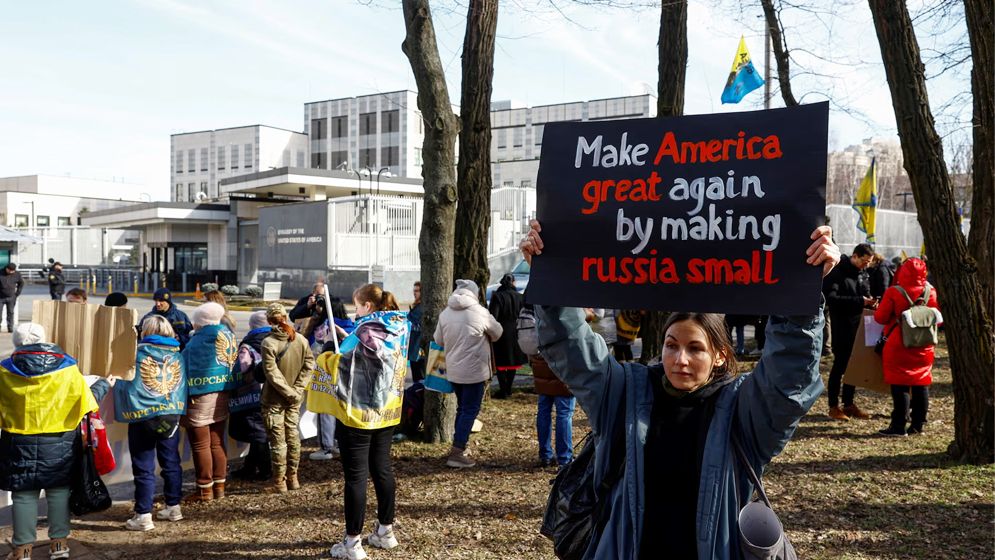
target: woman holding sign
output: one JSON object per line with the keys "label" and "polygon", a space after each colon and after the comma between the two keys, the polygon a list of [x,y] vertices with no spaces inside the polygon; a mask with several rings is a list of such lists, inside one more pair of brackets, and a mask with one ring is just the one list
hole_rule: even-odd
{"label": "woman holding sign", "polygon": [[[750,478],[734,450],[737,443],[754,471],[760,472],[788,442],[798,422],[823,390],[819,372],[823,316],[770,317],[764,354],[752,373],[738,374],[734,352],[720,314],[672,313],[666,324],[662,365],[649,367],[634,363],[620,364],[610,356],[604,341],[590,330],[581,310],[536,305],[540,352],[556,375],[567,384],[587,413],[596,438],[594,482],[610,489],[596,500],[607,505],[599,520],[604,529],[592,532],[584,558],[681,558],[728,559],[741,557],[739,510],[753,492]],[[839,262],[839,249],[831,240],[831,229],[823,225],[812,233],[805,261],[827,273]],[[540,223],[533,221],[530,233],[519,245],[527,261],[543,252]]]}

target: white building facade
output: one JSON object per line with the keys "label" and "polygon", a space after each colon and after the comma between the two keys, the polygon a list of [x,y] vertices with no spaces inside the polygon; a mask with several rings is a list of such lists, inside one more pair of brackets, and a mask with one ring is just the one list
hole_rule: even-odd
{"label": "white building facade", "polygon": [[545,124],[553,122],[611,120],[656,117],[656,97],[649,94],[644,95],[521,108],[513,108],[511,102],[501,101],[492,104],[491,119],[492,132],[491,159],[493,185],[494,189],[515,187],[534,188],[536,180]]}
{"label": "white building facade", "polygon": [[421,172],[424,131],[421,115],[417,108],[417,93],[410,91],[399,91],[362,96],[305,103],[304,107],[305,129],[309,139],[310,157],[309,168],[331,170],[336,169],[361,171],[368,175],[388,172],[395,177],[421,178]]}
{"label": "white building facade", "polygon": [[227,200],[227,190],[220,183],[222,179],[283,167],[306,167],[308,155],[307,135],[298,132],[261,125],[246,126],[171,135],[171,200],[175,202],[194,202],[208,200]]}

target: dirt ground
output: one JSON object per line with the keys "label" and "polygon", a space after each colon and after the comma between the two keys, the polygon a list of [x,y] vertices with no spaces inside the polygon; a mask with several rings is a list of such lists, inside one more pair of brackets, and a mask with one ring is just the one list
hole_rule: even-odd
{"label": "dirt ground", "polygon": [[[859,390],[857,402],[875,415],[871,421],[834,422],[827,417],[824,396],[807,416],[782,455],[775,459],[764,478],[772,502],[801,558],[824,559],[993,558],[994,481],[995,467],[958,465],[946,458],[945,450],[953,435],[953,399],[948,363],[941,347],[931,391],[930,421],[925,436],[888,439],[873,434],[886,425],[891,398]],[[471,443],[480,468],[455,472],[442,464],[447,447],[404,442],[393,447],[398,486],[396,531],[402,546],[389,552],[366,548],[372,559],[501,558],[553,559],[550,543],[537,532],[554,470],[538,468],[534,424],[536,396],[522,389],[509,400],[488,400],[481,416],[486,428]],[[121,529],[129,515],[130,503],[119,503],[106,512],[73,521],[74,557],[91,559],[222,558],[327,558],[330,545],[344,533],[341,465],[338,461],[316,462],[303,459],[301,490],[279,496],[267,494],[261,484],[229,485],[229,498],[205,505],[184,507],[185,520],[176,523],[158,522],[155,531],[138,534]],[[575,441],[588,431],[584,413],[578,409],[574,426]],[[375,514],[372,484],[366,526],[369,531]],[[10,528],[4,528],[0,537],[9,538]],[[823,359],[824,375],[832,361]]]}

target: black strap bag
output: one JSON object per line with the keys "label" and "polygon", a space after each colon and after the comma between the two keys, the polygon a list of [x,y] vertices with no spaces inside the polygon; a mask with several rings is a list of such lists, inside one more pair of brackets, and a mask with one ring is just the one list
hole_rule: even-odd
{"label": "black strap bag", "polygon": [[[734,435],[731,439],[740,464],[744,467],[760,498],[751,500],[747,505],[740,508],[738,516],[738,528],[741,552],[746,560],[798,560],[797,554],[784,531],[783,526],[773,509],[764,489],[761,481],[747,459],[738,437]],[[737,507],[740,505],[738,487],[736,490]]]}
{"label": "black strap bag", "polygon": [[583,447],[575,456],[572,462],[562,468],[554,479],[539,532],[553,541],[555,555],[562,560],[578,560],[582,558],[595,534],[600,534],[610,517],[610,491],[622,477],[624,466],[624,420],[621,415],[616,421],[613,437],[613,452],[609,460],[609,471],[599,486],[595,486],[595,439],[590,431],[576,447]]}
{"label": "black strap bag", "polygon": [[81,425],[87,435],[85,439],[81,436],[76,437],[76,459],[74,463],[74,474],[70,492],[69,504],[71,513],[78,516],[108,509],[112,503],[108,490],[97,472],[94,454],[95,434],[91,421],[91,417],[88,413],[84,418]]}

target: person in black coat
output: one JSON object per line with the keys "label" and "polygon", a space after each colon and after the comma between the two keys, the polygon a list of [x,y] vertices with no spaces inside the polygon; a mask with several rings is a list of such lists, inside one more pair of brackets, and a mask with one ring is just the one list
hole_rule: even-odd
{"label": "person in black coat", "polygon": [[264,481],[272,476],[269,445],[264,421],[262,416],[260,401],[262,383],[254,377],[255,365],[261,361],[262,343],[272,330],[266,321],[265,311],[257,311],[250,316],[249,323],[250,330],[239,344],[238,359],[235,367],[241,370],[240,386],[229,400],[229,435],[236,440],[250,444],[249,452],[241,468],[231,473],[234,478]]}
{"label": "person in black coat", "polygon": [[291,321],[297,321],[310,318],[314,314],[318,299],[323,293],[325,285],[323,281],[319,281],[314,284],[311,293],[300,298],[289,313],[288,316]]}
{"label": "person in black coat", "polygon": [[503,332],[500,338],[493,343],[494,356],[499,384],[499,391],[495,394],[495,398],[506,398],[511,395],[515,373],[521,366],[527,362],[527,357],[520,349],[517,342],[517,318],[524,304],[524,296],[516,291],[514,276],[507,273],[501,280],[499,288],[492,294],[489,306],[490,313],[502,326]]}
{"label": "person in black coat", "polygon": [[63,268],[61,262],[55,262],[48,272],[48,276],[47,278],[50,290],[50,298],[57,301],[61,300],[65,291],[65,279],[63,273]]}
{"label": "person in black coat", "polygon": [[856,388],[852,385],[842,385],[842,408],[839,402],[842,380],[850,358],[864,308],[873,305],[874,300],[870,295],[869,287],[864,270],[872,260],[874,253],[868,244],[858,244],[849,258],[843,257],[840,263],[823,280],[823,291],[831,319],[833,363],[830,373],[828,390],[829,416],[837,420],[848,420],[852,417],[866,420],[870,416],[855,405],[854,401]]}
{"label": "person in black coat", "polygon": [[892,283],[895,272],[890,263],[882,255],[875,253],[872,263],[868,268],[870,295],[879,302],[887,289]]}
{"label": "person in black coat", "polygon": [[14,318],[16,302],[22,291],[24,286],[24,282],[21,275],[17,270],[17,265],[14,263],[8,263],[0,272],[0,310],[6,307],[6,317],[8,332],[13,333],[14,329],[15,317]]}

